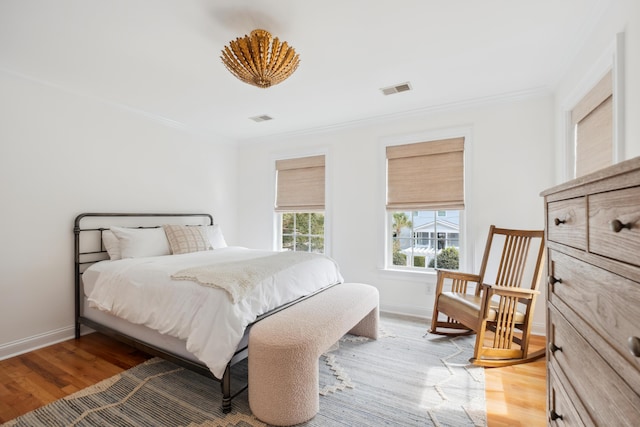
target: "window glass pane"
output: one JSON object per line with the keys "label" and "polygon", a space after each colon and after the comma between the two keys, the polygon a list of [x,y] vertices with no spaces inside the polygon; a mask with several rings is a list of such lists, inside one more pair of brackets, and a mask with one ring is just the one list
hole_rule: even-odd
{"label": "window glass pane", "polygon": [[310,213],[310,233],[314,235],[324,235],[324,213]]}
{"label": "window glass pane", "polygon": [[411,249],[411,239],[407,238],[396,238],[393,243],[394,251],[393,261],[393,265],[399,265],[403,266],[407,265],[407,259],[408,259],[406,251]]}
{"label": "window glass pane", "polygon": [[282,249],[291,251],[295,250],[294,247],[294,236],[290,235],[283,235],[282,240]]}
{"label": "window glass pane", "polygon": [[309,213],[297,213],[295,214],[296,222],[296,229],[297,233],[302,234],[308,234],[309,232]]}
{"label": "window glass pane", "polygon": [[393,265],[396,266],[406,266],[407,264],[407,257],[404,253],[397,251],[396,250],[393,254]]}
{"label": "window glass pane", "polygon": [[282,215],[282,234],[293,234],[294,230],[294,214],[290,213],[285,213],[283,214]]}
{"label": "window glass pane", "polygon": [[308,236],[302,236],[298,235],[296,239],[296,251],[299,251],[308,252],[310,247],[310,237]]}
{"label": "window glass pane", "polygon": [[282,250],[322,253],[324,253],[324,213],[320,212],[315,212],[311,213],[282,213],[282,223],[281,236]]}
{"label": "window glass pane", "polygon": [[310,240],[310,250],[311,252],[320,253],[324,253],[324,238],[322,237],[311,237]]}
{"label": "window glass pane", "polygon": [[459,239],[460,211],[454,211],[413,211],[391,212],[392,220],[391,241],[392,265],[406,267],[414,269],[436,268],[459,269]]}

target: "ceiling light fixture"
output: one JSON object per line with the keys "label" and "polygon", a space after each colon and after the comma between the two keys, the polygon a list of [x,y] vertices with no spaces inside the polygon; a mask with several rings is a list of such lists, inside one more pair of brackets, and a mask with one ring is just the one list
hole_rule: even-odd
{"label": "ceiling light fixture", "polygon": [[245,36],[232,41],[222,51],[221,59],[226,68],[235,76],[243,82],[262,88],[266,88],[284,81],[296,70],[299,64],[299,56],[291,46],[286,42],[281,43],[277,37],[273,38],[267,30],[257,29],[251,32],[249,36]]}

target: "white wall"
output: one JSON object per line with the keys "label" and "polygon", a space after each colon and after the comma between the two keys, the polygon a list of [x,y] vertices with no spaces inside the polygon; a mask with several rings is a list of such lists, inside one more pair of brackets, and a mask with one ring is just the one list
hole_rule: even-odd
{"label": "white wall", "polygon": [[558,183],[564,181],[571,177],[567,166],[568,156],[566,152],[567,144],[566,129],[564,116],[573,106],[572,101],[584,94],[607,69],[613,66],[615,52],[614,46],[617,33],[624,33],[624,45],[622,52],[624,83],[624,122],[623,131],[625,146],[620,158],[622,160],[640,156],[640,84],[640,2],[636,0],[615,0],[605,12],[592,33],[584,42],[559,83],[556,90],[555,111],[556,119],[556,174]]}
{"label": "white wall", "polygon": [[[382,144],[387,139],[455,127],[471,128],[468,184],[470,190],[466,196],[468,236],[472,237],[473,257],[477,268],[490,223],[505,227],[540,228],[544,226],[543,201],[539,193],[553,184],[553,97],[541,95],[535,98],[482,106],[451,112],[418,115],[386,122],[369,122],[361,126],[321,133],[266,140],[239,148],[239,218],[238,243],[246,246],[270,249],[273,241],[273,184],[274,157],[286,155],[303,154],[322,148],[328,152],[327,174],[331,179],[327,195],[328,213],[331,223],[332,256],[339,262],[346,280],[372,284],[381,291],[381,309],[428,317],[432,311],[434,275],[382,272],[380,263],[383,244],[384,168]],[[541,334],[544,330],[544,312],[542,300],[536,313],[536,328]]]}
{"label": "white wall", "polygon": [[235,147],[191,135],[148,118],[107,104],[0,71],[0,237],[0,358],[19,351],[73,336],[73,220],[81,212],[209,212],[223,225],[229,241],[235,240]]}

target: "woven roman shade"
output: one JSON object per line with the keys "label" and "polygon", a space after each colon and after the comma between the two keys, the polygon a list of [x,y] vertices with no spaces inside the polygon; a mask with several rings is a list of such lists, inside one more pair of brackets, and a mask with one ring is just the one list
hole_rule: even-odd
{"label": "woven roman shade", "polygon": [[276,212],[300,212],[323,211],[325,207],[325,155],[318,155],[309,157],[280,160],[276,161],[277,179]]}
{"label": "woven roman shade", "polygon": [[608,72],[596,85],[574,108],[571,113],[575,130],[576,158],[576,178],[611,165],[613,157],[613,108],[612,73]]}
{"label": "woven roman shade", "polygon": [[464,138],[457,138],[392,146],[388,146],[386,150],[387,162],[387,210],[455,210],[464,208]]}

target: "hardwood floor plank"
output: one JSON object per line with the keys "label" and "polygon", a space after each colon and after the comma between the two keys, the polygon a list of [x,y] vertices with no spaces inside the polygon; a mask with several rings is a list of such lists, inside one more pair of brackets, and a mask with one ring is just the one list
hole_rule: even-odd
{"label": "hardwood floor plank", "polygon": [[65,379],[66,375],[66,372],[55,365],[49,357],[43,357],[42,352],[37,351],[27,356],[25,355],[18,356],[21,363],[27,368],[28,368],[31,374],[36,374],[41,378],[43,383],[49,383],[58,388],[64,387],[67,383]]}
{"label": "hardwood floor plank", "polygon": [[[99,333],[91,333],[77,340],[73,339],[25,354],[0,361],[0,423],[8,421],[25,413],[103,380],[132,367],[152,357],[144,353]],[[500,368],[485,368],[488,427],[516,426],[531,427],[546,426],[545,402],[546,396],[546,370],[544,359],[532,363]],[[544,337],[534,338],[531,346],[544,346]]]}
{"label": "hardwood floor plank", "polygon": [[[485,390],[487,405],[487,418],[489,427],[504,427],[509,426],[520,427],[542,427],[547,425],[546,410],[546,371],[545,358],[529,363],[498,368],[485,368]],[[545,346],[545,336],[532,336],[530,345],[532,352]]]}
{"label": "hardwood floor plank", "polygon": [[82,337],[78,340],[73,339],[8,359],[0,361],[0,422],[5,422],[39,407],[87,387],[132,367],[152,357],[101,334],[93,333]]}

